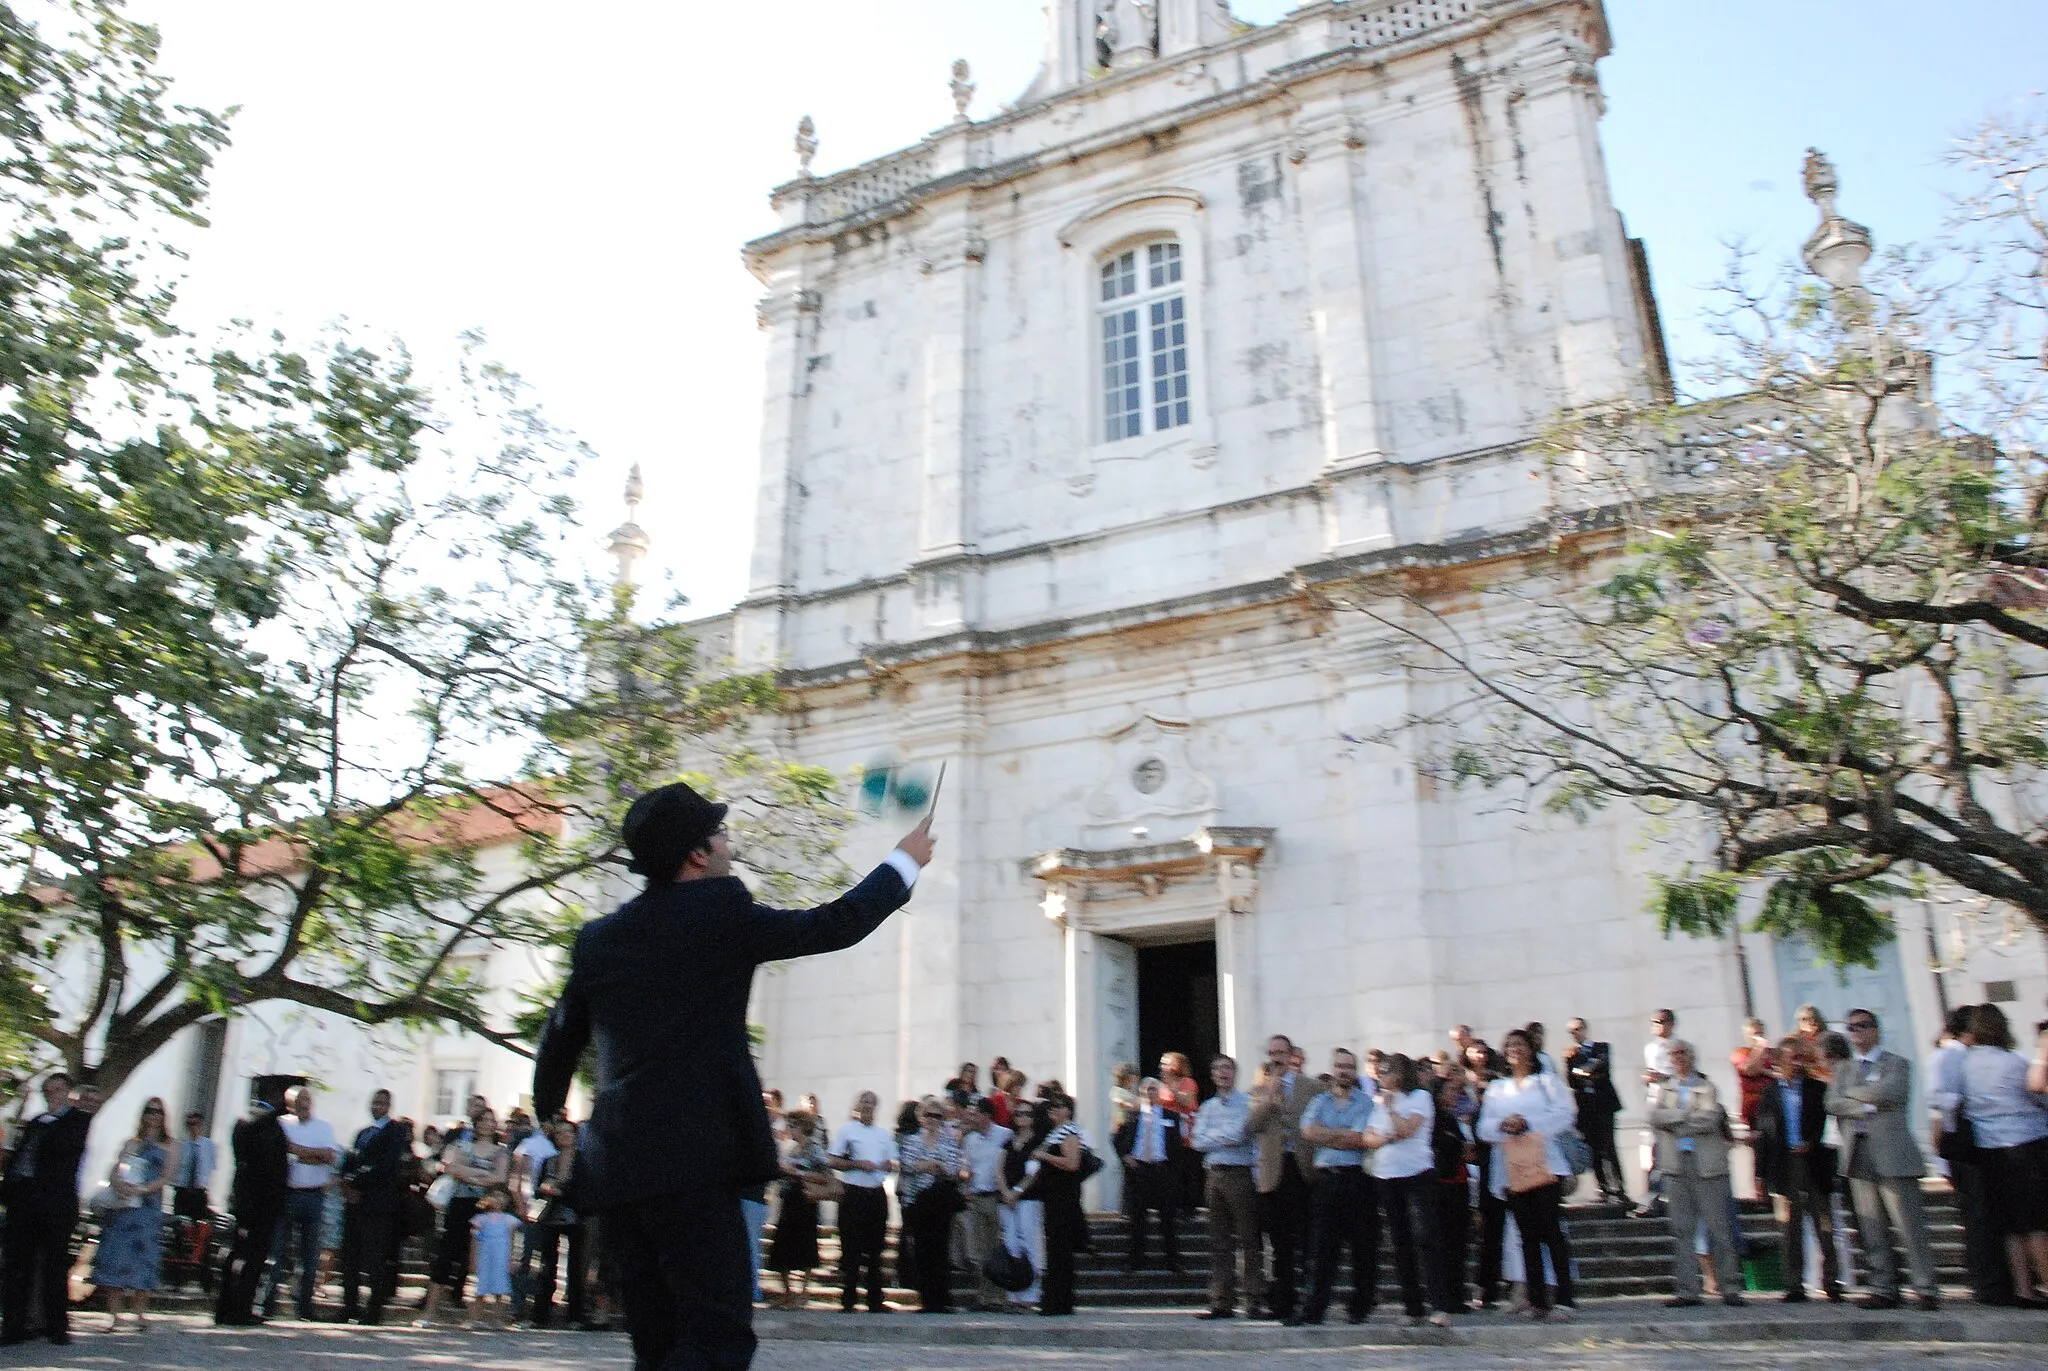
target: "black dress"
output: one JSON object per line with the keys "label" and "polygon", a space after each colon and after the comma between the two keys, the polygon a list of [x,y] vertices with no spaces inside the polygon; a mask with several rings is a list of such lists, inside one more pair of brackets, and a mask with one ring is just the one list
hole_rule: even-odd
{"label": "black dress", "polygon": [[[1086,1245],[1087,1231],[1082,1208],[1080,1174],[1043,1162],[1033,1184],[1033,1194],[1044,1203],[1046,1262],[1039,1313],[1049,1315],[1068,1315],[1074,1313],[1075,1252]],[[1067,1136],[1075,1136],[1079,1133],[1070,1123],[1052,1131],[1045,1145],[1059,1149]]]}

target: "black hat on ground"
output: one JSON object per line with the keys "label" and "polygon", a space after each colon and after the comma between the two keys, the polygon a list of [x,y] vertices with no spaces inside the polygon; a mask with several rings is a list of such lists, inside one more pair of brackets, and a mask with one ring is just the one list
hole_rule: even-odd
{"label": "black hat on ground", "polygon": [[630,807],[622,823],[622,838],[632,856],[629,871],[648,877],[651,885],[672,882],[688,854],[706,844],[723,824],[728,806],[707,801],[685,783],[675,782],[658,788],[639,797]]}

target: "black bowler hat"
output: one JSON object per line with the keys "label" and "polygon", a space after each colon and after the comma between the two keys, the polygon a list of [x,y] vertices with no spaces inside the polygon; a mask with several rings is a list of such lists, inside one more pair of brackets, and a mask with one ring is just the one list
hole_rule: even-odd
{"label": "black bowler hat", "polygon": [[622,839],[633,857],[628,870],[650,878],[651,884],[672,881],[689,853],[705,845],[723,824],[728,806],[707,801],[685,783],[675,782],[646,793],[633,802],[622,823]]}

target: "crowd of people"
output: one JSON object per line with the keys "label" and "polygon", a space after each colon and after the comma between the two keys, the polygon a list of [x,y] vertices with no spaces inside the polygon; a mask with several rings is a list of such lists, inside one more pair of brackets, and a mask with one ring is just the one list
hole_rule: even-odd
{"label": "crowd of people", "polygon": [[[315,1115],[315,1091],[301,1085],[277,1100],[258,1098],[232,1130],[232,1177],[226,1214],[215,1213],[211,1188],[219,1163],[202,1114],[188,1114],[183,1137],[170,1136],[161,1099],[150,1098],[85,1210],[98,1223],[87,1281],[106,1297],[107,1332],[145,1329],[151,1296],[164,1285],[167,1252],[215,1295],[214,1319],[223,1326],[251,1326],[281,1317],[288,1292],[298,1319],[382,1324],[393,1309],[404,1246],[410,1240],[429,1262],[429,1285],[415,1321],[429,1327],[463,1307],[473,1327],[503,1327],[522,1318],[538,1328],[556,1323],[558,1289],[563,1323],[580,1328],[603,1327],[611,1298],[591,1260],[593,1220],[577,1207],[579,1125],[562,1118],[540,1128],[525,1110],[510,1110],[503,1126],[483,1096],[471,1097],[465,1117],[443,1128],[392,1116],[390,1092],[377,1089],[367,1101],[369,1121],[344,1142],[330,1122]],[[98,1106],[97,1093],[54,1071],[42,1081],[43,1110],[13,1128],[5,1168],[4,1324],[0,1342],[69,1341],[68,1284],[79,1223],[81,1161]],[[338,1280],[340,1306],[321,1309],[317,1294]],[[228,1238],[215,1260],[217,1226]]]}
{"label": "crowd of people", "polygon": [[[1587,1175],[1603,1201],[1628,1193],[1614,1133],[1624,1091],[1641,1087],[1653,1158],[1636,1216],[1669,1223],[1676,1305],[1744,1302],[1731,1151],[1753,1149],[1756,1195],[1773,1197],[1782,1223],[1786,1301],[1847,1298],[1850,1217],[1869,1271],[1861,1305],[1937,1307],[1940,1296],[1920,1189],[1926,1165],[1910,1112],[1915,1063],[1884,1048],[1877,1015],[1851,1009],[1837,1032],[1812,1008],[1778,1041],[1753,1019],[1729,1059],[1737,1089],[1732,1112],[1668,1009],[1653,1015],[1638,1078],[1576,1018],[1557,1056],[1537,1023],[1508,1030],[1497,1048],[1458,1026],[1447,1048],[1425,1057],[1337,1048],[1313,1075],[1302,1048],[1276,1034],[1252,1071],[1225,1054],[1208,1062],[1206,1089],[1182,1054],[1166,1053],[1152,1077],[1119,1067],[1106,1139],[1087,1137],[1060,1081],[1036,1082],[998,1058],[985,1085],[975,1064],[886,1120],[872,1091],[834,1121],[815,1096],[765,1095],[783,1178],[744,1199],[766,1302],[799,1306],[811,1299],[827,1221],[838,1231],[840,1307],[884,1312],[892,1187],[898,1231],[896,1277],[926,1314],[951,1312],[956,1282],[975,1309],[1068,1316],[1076,1307],[1075,1255],[1089,1243],[1081,1186],[1105,1164],[1120,1168],[1132,1266],[1181,1267],[1180,1220],[1206,1208],[1211,1273],[1203,1317],[1324,1323],[1341,1290],[1351,1323],[1371,1317],[1385,1249],[1409,1324],[1446,1326],[1454,1314],[1505,1307],[1532,1319],[1569,1320],[1577,1304],[1566,1198]],[[579,1125],[471,1101],[462,1121],[416,1132],[381,1089],[367,1100],[369,1121],[344,1142],[302,1086],[277,1101],[257,1100],[233,1129],[230,1240],[215,1272],[217,1322],[239,1326],[281,1316],[288,1291],[296,1316],[377,1324],[392,1315],[402,1244],[412,1239],[430,1263],[417,1323],[435,1327],[462,1308],[473,1327],[555,1324],[594,1328],[615,1301],[596,1217],[577,1205]],[[2027,1058],[1995,1004],[1957,1009],[1927,1070],[1928,1140],[1950,1175],[1964,1216],[1971,1294],[1980,1302],[2048,1309],[2048,1032]],[[7,1139],[0,1341],[68,1340],[67,1284],[78,1220],[81,1160],[100,1100],[59,1071],[42,1081],[43,1111],[22,1117]],[[145,1327],[151,1293],[162,1284],[167,1221],[211,1232],[215,1148],[196,1112],[177,1136],[153,1097],[90,1200],[98,1231],[89,1280],[106,1295],[107,1330]],[[322,1311],[315,1296],[338,1278],[340,1306]]]}
{"label": "crowd of people", "polygon": [[[980,1310],[1074,1312],[1074,1252],[1088,1243],[1079,1183],[1105,1162],[1121,1167],[1131,1269],[1145,1265],[1155,1228],[1162,1265],[1179,1271],[1181,1216],[1206,1208],[1211,1275],[1204,1320],[1250,1316],[1297,1324],[1325,1323],[1346,1275],[1344,1314],[1356,1324],[1372,1316],[1383,1250],[1389,1249],[1404,1316],[1412,1326],[1447,1326],[1453,1314],[1502,1308],[1535,1320],[1570,1320],[1577,1305],[1566,1199],[1586,1178],[1604,1202],[1629,1194],[1615,1136],[1623,1090],[1641,1089],[1649,1165],[1636,1217],[1669,1225],[1675,1306],[1746,1303],[1732,1153],[1751,1148],[1757,1198],[1772,1198],[1782,1234],[1783,1301],[1849,1298],[1852,1222],[1869,1273],[1858,1304],[1880,1310],[1903,1302],[1893,1243],[1905,1245],[1914,1303],[1940,1307],[1921,1183],[1927,1168],[1910,1121],[1914,1062],[1883,1047],[1877,1015],[1852,1009],[1837,1032],[1809,1005],[1792,1034],[1774,1042],[1753,1019],[1729,1059],[1738,1086],[1732,1111],[1668,1009],[1653,1015],[1639,1070],[1618,1075],[1613,1050],[1574,1018],[1563,1053],[1553,1056],[1538,1022],[1507,1031],[1497,1049],[1459,1025],[1448,1048],[1425,1057],[1339,1049],[1311,1076],[1303,1049],[1277,1034],[1249,1080],[1227,1054],[1210,1061],[1206,1092],[1181,1053],[1165,1053],[1151,1078],[1129,1063],[1116,1069],[1106,1147],[1081,1132],[1060,1082],[1031,1083],[999,1058],[985,1090],[970,1063],[939,1093],[902,1104],[893,1132],[874,1122],[879,1100],[864,1093],[835,1137],[814,1095],[789,1110],[774,1089],[766,1101],[786,1158],[779,1194],[758,1197],[755,1230],[778,1208],[765,1266],[781,1278],[776,1303],[809,1299],[822,1205],[839,1203],[841,1308],[883,1310],[881,1266],[888,1211],[885,1177],[895,1172],[903,1280],[924,1312],[949,1312],[958,1276]],[[2048,1024],[2032,1059],[2018,1053],[2001,1010],[1989,1004],[1955,1011],[1931,1066],[1931,1138],[1960,1195],[1974,1299],[1986,1303],[2048,1309]]]}

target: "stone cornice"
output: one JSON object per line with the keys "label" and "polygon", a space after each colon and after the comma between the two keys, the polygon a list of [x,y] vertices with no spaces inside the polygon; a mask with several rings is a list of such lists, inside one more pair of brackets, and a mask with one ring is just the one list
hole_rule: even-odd
{"label": "stone cornice", "polygon": [[[1524,14],[1557,6],[1566,0],[1492,0],[1470,16],[1379,47],[1342,46],[1276,67],[1257,79],[1105,129],[1009,158],[932,177],[858,211],[815,221],[793,224],[747,243],[742,252],[751,264],[796,244],[825,242],[864,225],[917,212],[923,204],[959,190],[993,187],[1045,167],[1076,162],[1189,125],[1269,101],[1297,86],[1339,72],[1367,70],[1493,31]],[[1107,92],[1270,41],[1286,26],[1308,27],[1353,8],[1370,9],[1329,0],[1291,13],[1273,26],[1249,31],[1214,47],[1109,75],[942,137],[969,136],[1038,119],[1062,104],[1096,98]],[[864,178],[929,155],[942,139],[934,139],[823,178],[801,178],[778,187],[770,195],[777,205],[789,195],[815,196],[842,192]],[[1604,36],[1605,21],[1599,0],[1575,0],[1594,12]]]}

